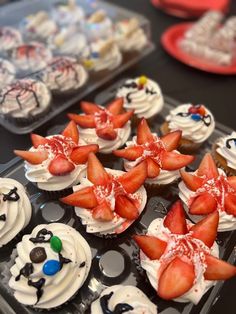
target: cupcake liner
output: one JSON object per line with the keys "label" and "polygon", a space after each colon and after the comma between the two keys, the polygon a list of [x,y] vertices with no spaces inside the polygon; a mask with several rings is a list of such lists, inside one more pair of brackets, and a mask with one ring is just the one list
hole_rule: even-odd
{"label": "cupcake liner", "polygon": [[17,251],[16,247],[15,247],[12,252],[10,256],[10,258],[8,262],[6,263],[4,263],[3,270],[1,273],[2,283],[5,287],[8,293],[11,293],[9,294],[13,295],[13,290],[9,287],[8,283],[11,277],[11,273],[10,270],[11,268],[14,264],[14,262],[17,256]]}
{"label": "cupcake liner", "polygon": [[147,277],[146,275],[146,271],[142,268],[141,264],[140,255],[140,251],[137,245],[136,244],[135,242],[134,245],[134,250],[132,254],[132,261],[133,261],[136,268],[140,277],[143,277],[138,280],[142,280],[143,283],[147,283],[149,282]]}
{"label": "cupcake liner", "polygon": [[109,240],[110,239],[115,239],[120,235],[116,234],[106,234],[106,235],[98,233],[93,233],[93,235],[103,239]]}
{"label": "cupcake liner", "polygon": [[37,189],[40,189],[48,199],[55,200],[56,200],[63,197],[68,196],[68,195],[73,193],[73,191],[72,187],[70,188],[66,188],[62,190],[58,191],[51,191],[43,190],[39,188]]}
{"label": "cupcake liner", "polygon": [[214,160],[218,168],[220,168],[224,170],[227,176],[236,176],[236,170],[233,169],[227,166],[227,162],[224,157],[223,157],[216,152],[217,147],[217,143],[214,143],[212,147],[212,149],[211,153]]}

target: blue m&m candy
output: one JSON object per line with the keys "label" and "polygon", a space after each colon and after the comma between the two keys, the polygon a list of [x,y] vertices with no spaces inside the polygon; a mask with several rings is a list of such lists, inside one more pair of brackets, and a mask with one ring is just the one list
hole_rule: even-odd
{"label": "blue m&m candy", "polygon": [[199,114],[193,114],[191,115],[191,119],[193,119],[195,121],[200,121],[201,119],[201,115]]}
{"label": "blue m&m candy", "polygon": [[61,265],[59,261],[55,260],[48,260],[48,261],[44,263],[43,268],[43,273],[48,276],[52,276],[54,275],[61,270]]}

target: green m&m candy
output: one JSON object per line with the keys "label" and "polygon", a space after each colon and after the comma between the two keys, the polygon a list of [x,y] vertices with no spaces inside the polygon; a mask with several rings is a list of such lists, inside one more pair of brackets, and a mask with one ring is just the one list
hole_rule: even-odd
{"label": "green m&m candy", "polygon": [[50,240],[50,245],[53,251],[57,253],[60,253],[62,249],[62,242],[59,237],[55,236],[52,236]]}

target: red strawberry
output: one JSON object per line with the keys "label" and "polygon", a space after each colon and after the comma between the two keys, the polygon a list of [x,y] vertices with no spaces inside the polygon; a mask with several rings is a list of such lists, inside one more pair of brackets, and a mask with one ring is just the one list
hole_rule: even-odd
{"label": "red strawberry", "polygon": [[113,154],[119,157],[121,157],[131,161],[133,161],[140,157],[142,157],[141,156],[143,152],[143,148],[140,146],[132,146],[134,147],[129,147],[125,149],[117,150],[113,151]]}
{"label": "red strawberry", "polygon": [[170,300],[179,297],[191,289],[194,283],[195,275],[194,268],[193,264],[184,261],[178,257],[175,257],[172,261],[164,270],[161,275],[159,279],[158,288],[158,293],[160,297],[166,300]]}
{"label": "red strawberry", "polygon": [[138,245],[139,247],[144,253],[147,256],[152,260],[156,260],[160,259],[166,248],[167,244],[166,242],[157,238],[157,237],[145,235],[137,235],[133,236],[133,238]]}
{"label": "red strawberry", "polygon": [[204,276],[206,280],[225,280],[230,278],[236,275],[236,267],[230,264],[211,255],[205,255],[207,267],[204,275]]}
{"label": "red strawberry", "polygon": [[130,199],[123,195],[118,195],[116,198],[115,208],[115,212],[121,217],[125,218],[129,220],[134,220],[138,218],[139,216],[139,212],[135,205],[134,204]]}
{"label": "red strawberry", "polygon": [[28,162],[32,164],[40,164],[49,157],[46,151],[39,151],[35,152],[19,150],[14,150],[14,153],[21,158]]}
{"label": "red strawberry", "polygon": [[159,166],[152,158],[148,157],[146,158],[147,166],[147,174],[148,178],[154,178],[158,176],[160,172],[160,168]]}
{"label": "red strawberry", "polygon": [[232,188],[236,191],[236,176],[232,176],[227,178],[228,182]]}
{"label": "red strawberry", "polygon": [[81,115],[70,113],[68,113],[67,116],[82,128],[94,128],[96,127],[95,120],[93,115]]}
{"label": "red strawberry", "polygon": [[213,178],[217,178],[219,174],[218,171],[218,170],[212,157],[210,153],[206,153],[201,162],[197,171],[197,175],[200,176],[205,176],[210,179]]}
{"label": "red strawberry", "polygon": [[87,176],[88,178],[93,184],[98,185],[106,185],[109,181],[109,176],[105,170],[103,166],[95,155],[95,154],[91,152],[88,157],[87,172]]}
{"label": "red strawberry", "polygon": [[97,104],[89,102],[83,101],[80,103],[81,109],[85,114],[90,115],[94,115],[96,113],[101,111],[101,109]]}
{"label": "red strawberry", "polygon": [[210,248],[211,248],[216,238],[218,225],[219,221],[219,215],[218,211],[214,211],[214,212],[208,215],[203,219],[189,229],[193,232],[193,237],[194,237],[202,241]]}
{"label": "red strawberry", "polygon": [[64,136],[72,139],[75,144],[78,144],[79,138],[79,134],[78,129],[76,124],[73,120],[69,122],[69,123],[62,133],[63,137]]}
{"label": "red strawberry", "polygon": [[106,108],[108,111],[114,115],[118,115],[122,111],[123,107],[123,98],[118,98],[116,99],[107,105]]}
{"label": "red strawberry", "polygon": [[128,111],[126,112],[112,117],[112,122],[113,126],[116,130],[116,128],[121,128],[129,121],[132,116],[134,112],[134,110],[130,111]]}
{"label": "red strawberry", "polygon": [[161,137],[161,141],[162,141],[167,151],[171,151],[177,149],[182,136],[182,132],[181,130],[177,130],[169,133]]}
{"label": "red strawberry", "polygon": [[127,193],[135,193],[141,186],[144,182],[147,177],[147,166],[146,161],[144,161],[117,179],[120,182]]}
{"label": "red strawberry", "polygon": [[31,140],[34,147],[36,148],[41,145],[44,145],[48,143],[48,140],[45,138],[39,135],[35,134],[31,134]]}
{"label": "red strawberry", "polygon": [[229,194],[225,196],[225,211],[229,214],[234,215],[232,216],[236,216],[236,195],[231,193],[229,193]]}
{"label": "red strawberry", "polygon": [[70,159],[76,164],[84,164],[87,162],[89,153],[92,152],[97,153],[99,149],[99,146],[96,144],[89,144],[91,145],[87,145],[74,148],[70,156]]}
{"label": "red strawberry", "polygon": [[203,185],[204,179],[201,178],[197,176],[191,174],[187,172],[182,169],[180,170],[180,174],[182,178],[182,179],[189,190],[195,191]]}
{"label": "red strawberry", "polygon": [[205,215],[211,213],[217,209],[217,202],[213,196],[206,192],[205,192],[196,197],[191,204],[189,209],[189,213],[195,215]]}
{"label": "red strawberry", "polygon": [[73,206],[80,207],[88,209],[90,209],[98,205],[97,200],[93,191],[93,187],[86,187],[71,194],[67,196],[60,199],[60,201],[66,204]]}
{"label": "red strawberry", "polygon": [[195,158],[194,156],[188,155],[184,155],[179,153],[173,152],[163,152],[162,157],[162,169],[167,170],[177,170],[186,166],[192,162]]}
{"label": "red strawberry", "polygon": [[56,176],[61,176],[66,175],[73,171],[75,168],[74,164],[69,161],[65,156],[61,155],[57,155],[50,163],[48,167],[49,172],[53,175]]}
{"label": "red strawberry", "polygon": [[103,127],[105,128],[97,129],[96,128],[96,132],[97,136],[103,139],[108,140],[112,140],[116,139],[117,135],[116,129],[115,131],[113,127]]}
{"label": "red strawberry", "polygon": [[143,118],[139,124],[137,130],[137,143],[140,145],[153,141],[153,136],[149,127],[145,119]]}
{"label": "red strawberry", "polygon": [[185,212],[183,208],[182,202],[179,200],[172,205],[169,211],[164,220],[164,226],[169,229],[172,233],[177,234],[184,234],[188,233],[188,231],[185,216]]}
{"label": "red strawberry", "polygon": [[92,215],[95,220],[102,221],[111,221],[113,219],[114,215],[110,207],[105,200],[104,202],[100,204],[96,207],[93,210],[93,211]]}

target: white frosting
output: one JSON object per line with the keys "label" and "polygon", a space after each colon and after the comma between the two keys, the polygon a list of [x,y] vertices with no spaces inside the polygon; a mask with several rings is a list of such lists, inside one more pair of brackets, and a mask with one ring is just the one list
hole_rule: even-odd
{"label": "white frosting", "polygon": [[7,51],[16,47],[22,43],[23,42],[21,34],[19,31],[11,27],[1,27],[0,30],[0,51]]}
{"label": "white frosting", "polygon": [[[22,184],[21,184],[15,180],[8,178],[0,178],[0,216],[5,215],[5,219],[0,219],[0,247],[1,247],[9,242],[21,231],[27,226],[31,218],[32,209],[31,206],[30,201],[26,194],[25,190]],[[16,191],[19,196],[19,200],[15,201],[6,200],[6,201],[3,200],[4,196],[3,194],[7,194],[11,190],[16,187],[17,189]]]}
{"label": "white frosting", "polygon": [[[150,282],[154,289],[157,290],[158,286],[159,271],[162,264],[161,261],[164,255],[167,257],[171,257],[171,248],[174,248],[175,242],[169,237],[170,233],[169,229],[163,226],[163,219],[159,218],[153,221],[148,228],[147,235],[154,236],[168,243],[165,251],[160,260],[151,260],[141,251],[141,266],[145,269]],[[200,260],[199,254],[192,252],[194,255],[193,261],[195,272],[195,282],[192,288],[187,292],[180,297],[173,300],[180,302],[188,302],[190,301],[196,304],[200,301],[201,297],[214,285],[216,284],[216,281],[205,280],[203,275],[205,270],[205,266]],[[210,250],[206,247],[202,241],[192,238],[195,244],[203,248],[207,251],[214,256],[219,257],[219,252],[218,246],[215,241],[213,245]],[[178,237],[186,237],[185,235],[181,235]],[[192,225],[188,222],[190,227]],[[177,237],[179,235],[174,235]]]}
{"label": "white frosting", "polygon": [[220,138],[216,143],[218,147],[217,146],[216,152],[220,155],[226,160],[227,164],[227,166],[235,170],[236,170],[236,144],[234,141],[230,141],[229,144],[230,144],[230,148],[229,149],[226,145],[227,140],[234,138],[236,139],[236,133],[234,130],[230,135]]}
{"label": "white frosting", "polygon": [[100,300],[104,295],[108,295],[111,293],[113,293],[111,297],[108,302],[108,308],[112,313],[118,304],[124,303],[129,305],[134,309],[124,312],[130,314],[157,314],[157,306],[151,302],[143,292],[139,289],[137,287],[131,286],[116,285],[107,288],[103,291],[98,299],[91,304],[91,314],[104,314],[103,310],[100,304]]}
{"label": "white frosting", "polygon": [[139,77],[134,79],[130,79],[125,82],[124,85],[119,88],[117,92],[117,97],[123,97],[124,101],[124,107],[129,110],[134,109],[136,114],[139,118],[143,117],[147,119],[153,116],[162,110],[164,102],[161,90],[158,84],[149,78],[146,83],[143,89],[139,89],[138,86]]}
{"label": "white frosting", "polygon": [[5,86],[12,83],[15,78],[15,75],[16,73],[14,65],[8,61],[4,59],[0,58],[0,89],[1,89]]}
{"label": "white frosting", "polygon": [[191,140],[195,143],[201,143],[208,139],[213,132],[215,128],[215,121],[213,116],[211,112],[205,107],[204,107],[206,111],[206,115],[210,115],[211,122],[209,126],[206,126],[202,120],[198,121],[193,120],[190,115],[183,117],[177,114],[182,113],[188,113],[188,109],[193,105],[189,104],[184,104],[177,107],[170,111],[169,115],[165,118],[168,123],[168,128],[172,131],[178,130],[182,130],[182,137],[185,139]]}
{"label": "white frosting", "polygon": [[[12,276],[9,282],[9,286],[14,290],[14,295],[18,302],[38,308],[45,309],[50,309],[62,305],[72,297],[83,284],[87,277],[91,266],[91,251],[89,246],[85,239],[73,228],[64,224],[58,223],[53,223],[48,225],[39,225],[34,229],[30,235],[24,235],[21,242],[17,246],[17,253],[18,255],[12,268],[10,269]],[[63,257],[71,260],[71,262],[63,265],[62,269],[53,276],[47,276],[42,271],[44,263],[49,260],[55,260],[59,261],[58,253],[54,252],[50,247],[50,243],[34,243],[30,241],[30,238],[35,237],[41,229],[45,228],[61,239],[62,243],[62,249],[61,253]],[[40,263],[33,263],[33,273],[27,278],[22,275],[18,281],[15,280],[23,266],[27,263],[31,263],[30,254],[31,250],[36,247],[42,247],[46,250],[47,259]],[[41,279],[43,277],[46,281],[42,287],[43,293],[41,297],[37,303],[36,288],[28,285],[28,278],[34,282],[35,282]],[[85,262],[85,266],[80,268],[80,264]]]}
{"label": "white frosting", "polygon": [[63,26],[67,26],[73,24],[79,24],[79,25],[83,23],[85,16],[85,14],[82,8],[73,3],[72,5],[68,4],[69,5],[58,4],[60,5],[55,5],[52,11],[52,16],[58,25]]}
{"label": "white frosting", "polygon": [[[91,42],[102,39],[106,39],[113,36],[113,25],[111,19],[107,16],[106,16],[105,12],[101,10],[100,12],[103,14],[104,14],[104,18],[100,20],[98,21],[100,22],[91,22],[90,19],[91,17],[85,22],[84,27],[84,31],[87,37]],[[95,12],[96,15],[99,12]]]}
{"label": "white frosting", "polygon": [[[98,233],[103,235],[110,234],[116,234],[120,233],[124,231],[134,222],[121,217],[116,214],[112,221],[104,222],[96,220],[92,217],[92,211],[84,208],[75,207],[75,211],[77,216],[81,217],[82,224],[86,226],[86,232],[94,234]],[[138,209],[140,215],[143,210],[146,204],[147,196],[145,188],[142,185],[132,196],[140,201],[140,205]],[[83,188],[94,185],[86,178],[81,178],[81,184],[73,187],[73,191],[77,191]],[[106,200],[109,201],[112,211],[115,207],[115,200],[114,193],[111,193],[109,197],[106,197]],[[110,169],[106,169],[106,171],[114,176],[120,176],[126,172],[122,172],[124,171]]]}

